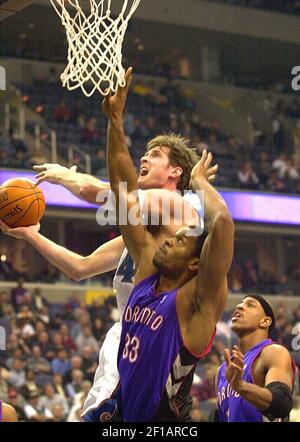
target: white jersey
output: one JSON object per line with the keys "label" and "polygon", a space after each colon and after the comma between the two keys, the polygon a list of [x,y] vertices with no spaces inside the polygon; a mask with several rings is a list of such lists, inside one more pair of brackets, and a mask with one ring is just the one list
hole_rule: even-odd
{"label": "white jersey", "polygon": [[121,319],[124,312],[130,295],[132,291],[134,286],[133,282],[134,270],[134,263],[132,259],[129,255],[127,249],[125,248],[122,255],[117,269],[113,281],[113,287],[115,291],[118,309]]}
{"label": "white jersey", "polygon": [[[121,322],[117,322],[108,332],[99,353],[99,364],[94,377],[94,382],[83,407],[83,414],[92,409],[97,407],[104,401],[110,397],[117,386],[119,381],[119,376],[117,366],[117,361],[118,351],[121,333]],[[125,248],[120,259],[113,281],[113,287],[116,293],[116,297],[120,318],[122,317],[130,295],[134,286],[133,280],[134,272],[134,264],[133,260],[129,255],[127,249]],[[199,198],[194,194],[188,193],[183,198],[187,200],[197,212],[202,220],[201,203],[199,206]],[[143,194],[140,190],[139,195],[141,205],[143,201]]]}

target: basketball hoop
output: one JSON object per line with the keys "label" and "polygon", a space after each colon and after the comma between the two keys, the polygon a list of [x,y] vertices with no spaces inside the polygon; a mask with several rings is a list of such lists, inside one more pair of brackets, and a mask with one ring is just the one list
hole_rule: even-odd
{"label": "basketball hoop", "polygon": [[111,17],[111,6],[112,0],[89,0],[89,10],[85,13],[81,7],[78,0],[50,0],[60,18],[65,29],[68,43],[68,64],[61,76],[62,84],[70,91],[80,87],[85,95],[89,97],[97,90],[104,96],[111,92],[116,92],[118,85],[125,87],[125,71],[122,65],[122,45],[129,20],[139,5],[140,0],[123,0],[123,7],[117,18]]}

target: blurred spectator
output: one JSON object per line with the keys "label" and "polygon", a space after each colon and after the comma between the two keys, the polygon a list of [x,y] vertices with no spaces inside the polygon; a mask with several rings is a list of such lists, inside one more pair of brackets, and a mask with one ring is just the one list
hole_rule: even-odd
{"label": "blurred spectator", "polygon": [[71,376],[71,382],[66,385],[67,396],[74,400],[76,394],[80,392],[82,388],[82,383],[84,378],[83,376],[83,372],[80,370],[76,370],[76,369],[72,371]]}
{"label": "blurred spectator", "polygon": [[106,176],[106,153],[104,149],[99,149],[97,152],[96,156],[93,160],[92,165],[92,174],[96,176]]}
{"label": "blurred spectator", "polygon": [[49,363],[46,358],[42,356],[41,349],[38,345],[34,345],[32,349],[32,357],[28,359],[27,366],[29,368],[33,371],[36,377],[36,382],[40,385],[42,385],[49,380],[49,376],[51,368]]}
{"label": "blurred spectator", "polygon": [[193,395],[197,398],[198,401],[204,401],[215,398],[216,393],[215,392],[215,379],[218,369],[219,368],[210,364],[206,364],[204,367],[204,377],[200,385],[194,387],[193,391]]}
{"label": "blurred spectator", "polygon": [[69,369],[70,368],[70,364],[66,350],[62,348],[63,349],[58,350],[57,352],[57,356],[52,360],[51,365],[52,371],[55,375],[57,373],[59,374],[63,377]]}
{"label": "blurred spectator", "polygon": [[238,173],[239,186],[242,188],[247,189],[258,189],[259,181],[259,179],[255,172],[253,171],[252,164],[249,160],[243,164]]}
{"label": "blurred spectator", "polygon": [[286,295],[286,296],[294,294],[293,293],[288,277],[286,276],[288,275],[282,275],[279,279],[279,280],[276,284],[276,289],[275,289],[277,294]]}
{"label": "blurred spectator", "polygon": [[35,374],[34,370],[31,369],[27,367],[26,366],[25,382],[21,390],[20,390],[23,396],[26,398],[30,396],[30,393],[38,390],[38,388],[37,384],[35,380]]}
{"label": "blurred spectator", "polygon": [[92,329],[92,333],[94,337],[98,343],[102,343],[105,337],[106,333],[104,323],[101,318],[96,318],[93,323]]}
{"label": "blurred spectator", "polygon": [[92,383],[94,376],[97,367],[98,357],[98,351],[96,354],[91,346],[84,346],[81,352],[82,358],[82,370],[85,374],[86,379],[91,381]]}
{"label": "blurred spectator", "polygon": [[65,399],[67,399],[67,398],[64,385],[63,382],[63,377],[58,373],[57,373],[53,375],[53,385],[55,392]]}
{"label": "blurred spectator", "polygon": [[63,323],[60,328],[61,343],[64,348],[68,351],[76,351],[77,349],[77,347],[72,337],[70,336],[69,329],[68,325],[65,323]]}
{"label": "blurred spectator", "polygon": [[273,172],[272,172],[268,181],[267,182],[267,186],[271,191],[276,192],[285,192],[286,190],[286,186],[283,180],[282,180],[278,177],[278,173],[275,171]]}
{"label": "blurred spectator", "polygon": [[56,122],[63,122],[65,123],[69,121],[71,117],[71,112],[67,105],[66,105],[64,101],[60,101],[60,103],[54,108],[53,113],[53,117]]}
{"label": "blurred spectator", "polygon": [[82,358],[80,355],[76,355],[76,354],[70,357],[70,367],[68,371],[65,374],[63,380],[64,378],[64,384],[70,383],[72,381],[72,377],[71,377],[73,369],[74,370],[81,370],[82,368]]}
{"label": "blurred spectator", "polygon": [[77,336],[75,340],[75,342],[79,351],[82,352],[83,348],[87,346],[88,346],[92,349],[94,353],[97,353],[99,349],[99,344],[95,338],[92,334],[91,328],[87,325],[82,328],[82,329]]}
{"label": "blurred spectator", "polygon": [[37,340],[37,344],[40,348],[43,355],[49,360],[53,359],[55,355],[55,348],[53,344],[52,342],[51,344],[50,338],[48,332],[44,331],[43,331],[39,333]]}
{"label": "blurred spectator", "polygon": [[282,151],[283,147],[284,147],[285,139],[284,132],[280,116],[276,115],[274,115],[272,120],[272,124],[273,142],[275,147],[278,152]]}
{"label": "blurred spectator", "polygon": [[257,173],[260,183],[265,187],[267,183],[271,173],[271,165],[266,152],[261,152],[259,156],[259,161],[258,166]]}
{"label": "blurred spectator", "polygon": [[253,290],[255,290],[256,287],[259,279],[257,266],[255,265],[254,264],[253,260],[247,260],[244,265],[243,285],[243,289],[245,292]]}
{"label": "blurred spectator", "polygon": [[8,392],[8,403],[14,407],[17,413],[19,421],[23,421],[27,419],[26,418],[23,407],[24,407],[24,398],[20,395],[19,395],[17,390],[14,388],[10,388]]}
{"label": "blurred spectator", "polygon": [[7,380],[9,384],[15,386],[16,388],[20,388],[24,386],[26,381],[25,380],[25,375],[24,362],[20,359],[17,358],[13,360],[11,371],[10,369],[9,374],[9,375]]}
{"label": "blurred spectator", "polygon": [[17,287],[13,288],[11,291],[11,300],[13,307],[16,312],[18,312],[21,304],[22,304],[24,294],[26,293],[26,289],[23,287],[24,279],[21,277],[19,277]]}
{"label": "blurred spectator", "polygon": [[53,385],[49,383],[45,385],[44,390],[44,394],[41,398],[40,402],[40,406],[51,413],[51,411],[53,406],[58,404],[62,407],[63,411],[63,415],[66,416],[69,410],[68,401],[55,392]]}
{"label": "blurred spectator", "polygon": [[50,411],[52,416],[51,418],[51,422],[65,422],[66,420],[63,406],[60,404],[58,403],[53,405]]}
{"label": "blurred spectator", "polygon": [[40,393],[37,389],[36,391],[32,391],[29,395],[27,399],[27,403],[24,407],[24,413],[26,417],[26,420],[32,422],[45,422],[50,420],[51,419],[51,415],[41,404],[41,397]]}

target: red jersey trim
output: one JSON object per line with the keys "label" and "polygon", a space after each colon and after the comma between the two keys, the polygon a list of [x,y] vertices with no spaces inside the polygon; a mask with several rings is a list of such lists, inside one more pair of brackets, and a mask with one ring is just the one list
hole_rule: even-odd
{"label": "red jersey trim", "polygon": [[199,354],[197,354],[192,351],[184,344],[184,346],[192,355],[198,359],[201,359],[210,353],[213,343],[214,340],[216,335],[216,326],[213,334],[206,348]]}

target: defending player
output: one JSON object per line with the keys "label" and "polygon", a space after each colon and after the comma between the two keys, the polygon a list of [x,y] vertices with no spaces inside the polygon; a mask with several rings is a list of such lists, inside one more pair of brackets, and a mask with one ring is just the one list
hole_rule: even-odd
{"label": "defending player", "polygon": [[225,350],[225,361],[219,370],[217,381],[218,411],[215,415],[215,419],[224,422],[258,422],[280,420],[287,418],[292,408],[292,392],[295,376],[295,365],[287,349],[280,345],[274,343],[269,337],[269,331],[275,327],[275,316],[271,306],[263,297],[256,295],[246,296],[237,306],[232,319],[232,329],[238,337],[238,344],[230,353],[228,349]]}
{"label": "defending player", "polygon": [[[121,232],[130,255],[134,260],[136,268],[134,283],[135,287],[130,297],[123,316],[121,341],[118,356],[118,367],[120,375],[120,385],[115,396],[124,421],[179,421],[182,406],[191,386],[194,371],[197,361],[209,351],[213,340],[216,324],[224,310],[227,298],[227,275],[233,255],[234,227],[232,219],[223,199],[208,181],[211,170],[212,155],[204,151],[201,159],[191,173],[191,186],[194,191],[203,190],[205,194],[205,212],[208,228],[208,235],[196,236],[192,234],[193,228],[184,228],[168,239],[159,248],[154,236],[141,223],[120,225]],[[104,101],[104,111],[109,118],[108,137],[108,164],[111,187],[117,199],[117,207],[120,200],[129,213],[138,203],[138,198],[131,193],[138,189],[137,176],[126,143],[122,119],[131,77],[131,68],[126,75],[127,84],[125,88],[119,88],[115,96],[108,96]],[[120,190],[120,182],[127,182],[127,191]],[[162,145],[161,149],[164,153],[166,148]]]}

